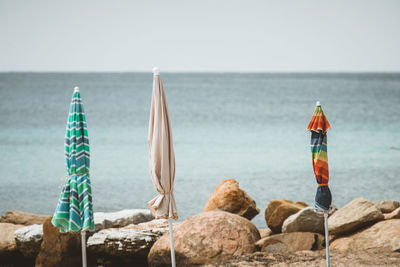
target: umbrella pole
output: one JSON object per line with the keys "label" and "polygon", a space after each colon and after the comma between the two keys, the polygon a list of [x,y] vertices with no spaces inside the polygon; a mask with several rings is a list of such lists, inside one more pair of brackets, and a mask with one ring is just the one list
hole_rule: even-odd
{"label": "umbrella pole", "polygon": [[87,267],[87,263],[86,250],[86,231],[82,231],[81,234],[82,253],[82,265],[83,267]]}
{"label": "umbrella pole", "polygon": [[174,242],[173,235],[172,220],[170,219],[168,219],[169,227],[170,239],[171,255],[171,261],[172,267],[176,267],[175,258]]}
{"label": "umbrella pole", "polygon": [[324,220],[325,232],[326,250],[326,266],[329,267],[330,267],[330,258],[329,245],[329,241],[328,224],[328,212],[324,212]]}

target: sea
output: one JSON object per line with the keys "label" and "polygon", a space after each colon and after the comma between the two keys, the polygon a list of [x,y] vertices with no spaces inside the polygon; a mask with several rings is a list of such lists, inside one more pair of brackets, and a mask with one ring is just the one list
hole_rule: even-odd
{"label": "sea", "polygon": [[[340,208],[355,198],[363,197],[371,201],[390,199],[400,201],[400,73],[161,73],[169,105],[176,159],[175,194],[180,221],[201,212],[214,189],[225,179],[234,178],[255,202],[261,213],[252,220],[258,228],[265,228],[264,210],[272,199],[286,199],[313,204],[317,186],[312,167],[310,148],[310,133],[306,129],[314,110],[316,101],[320,101],[331,126],[328,132],[329,182],[333,197],[333,204]],[[152,73],[0,73],[0,215],[10,209],[52,215],[65,180],[64,137],[69,107],[74,87],[79,85],[87,120],[91,154],[91,173],[94,211],[110,212],[124,209],[147,208],[147,202],[156,195],[149,173],[147,134],[152,91]]]}

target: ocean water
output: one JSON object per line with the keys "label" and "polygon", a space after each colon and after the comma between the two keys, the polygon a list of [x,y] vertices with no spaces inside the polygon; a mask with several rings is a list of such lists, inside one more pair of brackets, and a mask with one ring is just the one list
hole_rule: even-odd
{"label": "ocean water", "polygon": [[[317,100],[321,101],[323,109],[332,127],[328,134],[328,150],[330,173],[330,184],[334,204],[341,207],[356,197],[362,197],[372,200],[391,199],[400,200],[400,74],[353,74],[189,73],[163,73],[162,77],[169,103],[176,157],[176,172],[175,193],[180,220],[201,212],[207,200],[217,185],[227,178],[235,178],[243,189],[255,200],[261,211],[252,221],[259,227],[266,227],[263,212],[271,199],[301,200],[313,205],[316,184],[311,163],[310,134],[306,129]],[[152,73],[0,73],[0,214],[9,209],[48,214],[53,214],[65,177],[64,154],[64,135],[69,106],[74,86],[79,84],[86,112],[91,150],[91,173],[95,211],[111,211],[134,208],[147,208],[147,203],[156,193],[149,176],[147,134],[152,85]]]}

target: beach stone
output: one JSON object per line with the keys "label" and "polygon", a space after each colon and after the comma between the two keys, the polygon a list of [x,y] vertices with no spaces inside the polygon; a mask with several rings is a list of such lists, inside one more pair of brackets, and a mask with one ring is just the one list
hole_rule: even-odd
{"label": "beach stone", "polygon": [[203,212],[218,210],[224,211],[239,215],[246,218],[250,220],[256,216],[261,211],[256,206],[256,202],[243,190],[239,186],[238,182],[234,179],[226,179],[218,186],[211,195],[206,204],[203,210]]}
{"label": "beach stone", "polygon": [[316,233],[304,232],[293,232],[291,233],[284,233],[278,234],[263,238],[256,242],[256,246],[260,251],[269,253],[284,252],[292,252],[306,250],[318,250],[323,248],[324,238],[321,234]]}
{"label": "beach stone", "polygon": [[136,224],[153,220],[154,219],[149,209],[131,209],[127,210],[123,210],[115,212],[94,212],[95,232],[103,229],[112,228],[118,228],[126,226],[132,224]]}
{"label": "beach stone", "polygon": [[315,209],[311,207],[307,207],[302,209],[298,212],[288,217],[284,222],[282,226],[282,233],[299,232],[308,232],[324,234],[325,230],[324,229],[324,216],[322,213],[318,213],[313,210]]}
{"label": "beach stone", "polygon": [[280,233],[282,229],[282,226],[285,220],[290,216],[296,213],[302,209],[308,206],[305,202],[293,202],[289,200],[271,200],[265,210],[265,219],[268,226],[272,231],[276,233]]}
{"label": "beach stone", "polygon": [[55,266],[59,267],[82,266],[81,255],[81,237],[80,233],[60,233],[58,228],[52,225],[50,217],[43,223],[43,239],[41,245],[40,250],[36,259],[35,267],[51,267]]}
{"label": "beach stone", "polygon": [[337,236],[346,234],[354,232],[359,229],[366,226],[370,225],[378,221],[383,219],[384,217],[380,210],[371,202],[365,199],[361,198],[357,198],[352,201],[342,208],[340,209],[330,216],[328,220],[329,234]]}
{"label": "beach stone", "polygon": [[[123,228],[111,228],[102,230],[89,237],[87,243],[88,252],[92,254],[96,258],[97,264],[102,263],[108,266],[110,262],[114,266],[128,265],[137,266],[147,265],[147,256],[152,246],[164,233],[168,232],[168,220],[164,219],[161,219],[135,225],[130,225]],[[177,223],[172,226],[176,227]]]}
{"label": "beach stone", "polygon": [[374,201],[373,204],[383,213],[390,213],[396,209],[400,207],[400,202],[392,200],[384,200],[382,201]]}
{"label": "beach stone", "polygon": [[384,219],[386,220],[393,219],[400,219],[400,208],[398,208],[394,210],[390,213],[386,213],[382,214],[384,215]]}
{"label": "beach stone", "polygon": [[273,234],[271,229],[267,228],[263,229],[258,229],[260,234],[260,238],[263,239],[261,238],[267,237]]}
{"label": "beach stone", "polygon": [[35,258],[39,252],[43,236],[43,225],[39,224],[34,224],[17,229],[14,233],[14,237],[16,242],[17,249],[25,256],[23,257],[31,258]]}
{"label": "beach stone", "polygon": [[400,252],[400,219],[394,219],[392,220],[386,220],[378,222],[372,226],[362,231],[348,237],[344,237],[336,239],[331,243],[330,248],[334,250],[344,251],[361,250],[365,250],[375,248],[380,248],[396,252]]}
{"label": "beach stone", "polygon": [[4,215],[0,217],[0,223],[9,223],[22,225],[29,226],[27,225],[38,224],[43,224],[45,220],[49,218],[51,216],[47,215],[40,215],[14,210],[9,210],[3,214]]}
{"label": "beach stone", "polygon": [[11,252],[17,249],[16,246],[16,242],[14,238],[14,232],[18,229],[24,227],[24,225],[15,224],[9,223],[0,223],[0,254],[7,253]]}
{"label": "beach stone", "polygon": [[[232,257],[249,253],[256,252],[255,242],[261,238],[258,229],[248,220],[235,214],[221,211],[210,211],[190,217],[174,228],[174,244],[177,266],[192,266],[208,264],[223,261]],[[148,260],[149,266],[167,266],[171,263],[170,252],[170,245],[169,234],[165,234],[153,245],[148,256]]]}

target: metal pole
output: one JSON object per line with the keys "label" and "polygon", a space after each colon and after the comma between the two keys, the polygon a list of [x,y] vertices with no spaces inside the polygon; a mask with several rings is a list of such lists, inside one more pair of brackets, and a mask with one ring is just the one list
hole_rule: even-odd
{"label": "metal pole", "polygon": [[175,258],[174,242],[173,235],[172,220],[170,219],[168,219],[169,227],[170,240],[171,254],[171,261],[172,267],[176,267]]}
{"label": "metal pole", "polygon": [[86,232],[84,231],[82,231],[81,234],[82,253],[82,265],[83,267],[87,267],[87,263],[86,250]]}
{"label": "metal pole", "polygon": [[329,267],[330,267],[330,258],[329,245],[329,241],[328,224],[328,212],[324,212],[324,218],[325,232],[326,250],[326,266]]}

